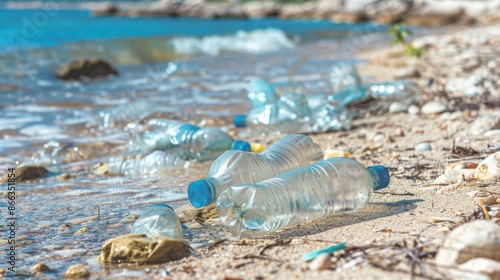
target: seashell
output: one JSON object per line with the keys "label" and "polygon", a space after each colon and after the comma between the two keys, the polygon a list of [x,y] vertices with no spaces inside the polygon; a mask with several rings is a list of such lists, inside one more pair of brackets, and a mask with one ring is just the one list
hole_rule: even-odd
{"label": "seashell", "polygon": [[447,167],[442,175],[435,179],[434,184],[447,184],[456,183],[462,180],[468,181],[474,178],[474,171],[478,164],[473,162],[456,162],[451,164]]}
{"label": "seashell", "polygon": [[497,153],[492,154],[482,161],[476,169],[474,173],[474,178],[481,180],[492,180],[499,179],[500,177],[500,152],[495,152]]}
{"label": "seashell", "polygon": [[444,242],[440,247],[436,256],[436,264],[444,266],[452,266],[457,264],[461,264],[471,259],[478,257],[489,258],[495,260],[500,261],[500,226],[493,222],[484,220],[478,220],[466,223],[455,228],[447,237]]}

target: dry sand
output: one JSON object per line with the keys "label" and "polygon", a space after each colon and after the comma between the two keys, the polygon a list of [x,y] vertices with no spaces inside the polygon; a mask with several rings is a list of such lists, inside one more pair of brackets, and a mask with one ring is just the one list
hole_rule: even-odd
{"label": "dry sand", "polygon": [[[404,279],[411,279],[413,274],[417,279],[458,279],[458,275],[449,273],[449,269],[437,267],[434,263],[434,254],[446,236],[456,225],[450,222],[438,223],[431,222],[432,217],[444,217],[469,220],[483,217],[478,207],[467,193],[476,190],[487,190],[500,192],[500,182],[474,182],[462,184],[441,193],[436,193],[440,186],[430,185],[444,170],[447,165],[464,157],[472,156],[472,161],[478,162],[493,152],[487,145],[498,144],[498,137],[472,136],[467,133],[468,127],[477,117],[498,110],[494,103],[483,103],[484,98],[466,99],[472,106],[459,106],[463,100],[448,96],[445,101],[452,106],[447,113],[423,115],[411,115],[407,113],[366,115],[357,119],[353,130],[312,135],[310,136],[325,149],[356,149],[351,156],[366,165],[382,164],[390,168],[391,182],[388,188],[376,192],[369,206],[357,213],[339,215],[291,228],[263,239],[234,239],[227,233],[228,240],[214,240],[215,245],[208,249],[197,249],[198,253],[182,260],[152,267],[160,269],[155,277],[166,279]],[[395,69],[411,61],[397,54],[397,48],[367,50],[358,54],[360,58],[368,58],[373,61],[359,67],[361,75],[372,77],[376,80],[392,80]],[[330,266],[324,271],[312,271],[301,258],[301,254],[343,242],[347,243],[348,250],[335,253]],[[422,93],[422,103],[441,96],[435,90],[425,89]],[[415,152],[416,143],[427,141],[432,147],[431,151]],[[429,76],[413,79],[422,86],[426,84]],[[356,248],[365,246],[370,247],[379,246],[383,249],[370,249],[363,252]],[[378,141],[370,137],[376,134],[383,134]],[[412,254],[420,254],[419,260],[412,261]],[[469,148],[474,149],[476,153],[462,153]],[[269,144],[280,137],[270,137]],[[456,147],[466,148],[452,150],[454,140]]]}

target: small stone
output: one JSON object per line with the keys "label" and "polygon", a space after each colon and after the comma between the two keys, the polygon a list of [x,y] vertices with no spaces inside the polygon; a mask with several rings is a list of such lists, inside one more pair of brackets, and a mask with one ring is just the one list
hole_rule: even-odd
{"label": "small stone", "polygon": [[6,269],[2,268],[0,268],[0,276],[3,276],[7,274],[8,272]]}
{"label": "small stone", "polygon": [[30,269],[30,273],[34,274],[47,271],[50,271],[50,268],[46,265],[42,263],[37,263],[39,264],[33,265]]}
{"label": "small stone", "polygon": [[61,230],[65,230],[72,227],[70,226],[72,225],[67,224],[63,224],[61,225],[56,229]]}
{"label": "small stone", "polygon": [[312,261],[310,262],[309,267],[312,270],[319,271],[327,269],[331,266],[331,259],[330,254],[324,253],[322,254],[321,254]]}
{"label": "small stone", "polygon": [[[27,180],[37,179],[42,177],[49,172],[46,168],[38,166],[23,166],[15,169],[14,174],[15,174],[16,182]],[[0,179],[0,183],[7,183],[9,178],[11,178],[7,176],[10,174],[6,174],[1,178]]]}
{"label": "small stone", "polygon": [[389,112],[392,113],[397,113],[406,112],[408,110],[408,106],[400,102],[394,102],[390,104],[389,108]]}
{"label": "small stone", "polygon": [[398,137],[402,137],[406,135],[405,134],[404,131],[400,128],[396,129],[396,130],[394,135]]}
{"label": "small stone", "polygon": [[377,143],[384,142],[386,141],[386,138],[384,134],[379,134],[381,133],[377,134],[374,136],[373,137],[371,140],[374,142],[379,142]]}
{"label": "small stone", "polygon": [[400,153],[398,152],[392,152],[390,155],[391,158],[399,158],[400,157]]}
{"label": "small stone", "polygon": [[419,76],[419,72],[418,71],[415,67],[411,66],[403,68],[402,68],[395,70],[394,75],[394,79],[402,79],[406,78],[417,77]]}
{"label": "small stone", "polygon": [[442,226],[444,227],[441,227],[437,230],[440,232],[449,232],[450,230],[450,228],[446,226]]}
{"label": "small stone", "polygon": [[420,108],[418,106],[414,105],[410,105],[408,108],[408,113],[411,115],[416,115],[420,113]]}
{"label": "small stone", "polygon": [[85,227],[84,227],[80,229],[73,234],[75,235],[80,235],[89,231],[89,228]]}
{"label": "small stone", "polygon": [[67,270],[65,274],[66,277],[72,278],[87,277],[89,276],[89,272],[85,266],[81,264],[76,264],[71,266],[67,269]]}
{"label": "small stone", "polygon": [[412,133],[419,134],[425,134],[425,130],[421,128],[415,127],[413,128],[412,129]]}
{"label": "small stone", "polygon": [[439,114],[448,110],[448,108],[447,104],[439,102],[432,101],[427,103],[422,106],[422,113],[425,114],[429,115],[430,114]]}
{"label": "small stone", "polygon": [[421,142],[423,143],[418,143],[415,147],[415,151],[418,152],[431,151],[432,149],[429,143],[425,142]]}
{"label": "small stone", "polygon": [[477,221],[468,222],[457,227],[449,234],[440,248],[436,256],[436,264],[444,266],[451,266],[464,263],[471,259],[481,257],[500,261],[500,226],[493,222],[485,220],[475,220]]}
{"label": "small stone", "polygon": [[62,174],[58,176],[57,175],[57,179],[62,180],[66,180],[72,177],[71,176],[71,175],[67,173],[64,173]]}

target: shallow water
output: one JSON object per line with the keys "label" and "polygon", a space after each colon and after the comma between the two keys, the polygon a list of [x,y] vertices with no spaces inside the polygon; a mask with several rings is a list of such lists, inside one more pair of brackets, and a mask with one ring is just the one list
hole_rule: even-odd
{"label": "shallow water", "polygon": [[[189,169],[180,168],[164,174],[134,178],[101,176],[93,173],[93,165],[110,157],[127,153],[129,137],[126,122],[104,129],[99,113],[117,106],[147,100],[155,104],[158,111],[153,115],[187,121],[200,125],[214,124],[226,130],[232,127],[230,121],[234,115],[249,110],[245,89],[249,80],[259,77],[273,81],[283,92],[291,83],[289,72],[294,66],[302,64],[293,75],[295,85],[300,84],[306,93],[331,92],[328,77],[331,64],[338,59],[351,59],[354,51],[362,45],[381,42],[385,38],[380,27],[372,25],[339,25],[318,21],[282,21],[271,19],[248,21],[210,21],[194,19],[128,19],[106,18],[89,20],[88,13],[77,11],[58,11],[58,15],[31,41],[24,45],[9,45],[8,40],[0,40],[0,46],[13,48],[0,54],[0,91],[3,97],[0,101],[0,169],[5,171],[22,163],[39,162],[43,154],[47,155],[54,146],[65,146],[69,156],[63,159],[55,159],[46,167],[53,173],[35,182],[18,182],[16,186],[17,244],[17,270],[22,271],[39,262],[45,263],[54,271],[46,274],[58,279],[71,264],[86,262],[94,273],[103,267],[96,262],[102,243],[109,238],[128,232],[134,216],[153,203],[170,203],[174,208],[185,204],[187,183],[205,176],[211,163],[193,163]],[[115,64],[120,74],[106,79],[80,82],[63,82],[54,78],[53,72],[58,64],[73,58],[91,55],[107,58]],[[186,230],[186,239],[193,246],[208,246],[208,241],[230,237],[220,226],[206,226],[199,230]],[[0,11],[0,17],[7,15],[11,17],[1,34],[16,32],[18,25],[13,24],[19,17],[32,16],[34,11]],[[182,39],[196,50],[185,53],[164,45]],[[198,51],[208,41],[223,49],[217,52]],[[247,46],[254,41],[266,42],[259,51]],[[160,25],[179,24],[182,28],[156,29]],[[67,181],[56,176],[66,172],[72,176]],[[345,38],[342,46],[331,38]],[[0,207],[5,210],[7,206],[6,199],[0,201]],[[1,210],[2,220],[6,221],[6,212]],[[88,228],[85,233],[74,235],[83,228]],[[0,192],[5,198],[5,187]],[[3,237],[8,232],[2,228]]]}

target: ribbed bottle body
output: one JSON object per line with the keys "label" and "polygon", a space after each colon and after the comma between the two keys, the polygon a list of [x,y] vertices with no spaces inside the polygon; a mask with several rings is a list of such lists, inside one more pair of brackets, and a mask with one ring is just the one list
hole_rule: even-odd
{"label": "ribbed bottle body", "polygon": [[133,176],[157,173],[167,171],[176,168],[184,167],[188,165],[187,162],[177,156],[160,151],[155,151],[141,158],[131,158],[125,159],[122,157],[111,158],[108,163],[108,172],[111,174],[120,174],[128,176]]}
{"label": "ribbed bottle body", "polygon": [[144,211],[141,215],[135,222],[133,226],[133,233],[140,234],[145,234],[150,237],[155,235],[159,233],[175,238],[179,239],[183,239],[183,233],[181,224],[177,216],[172,208],[166,205],[159,204],[151,207]]}
{"label": "ribbed bottle body", "polygon": [[229,186],[234,185],[251,182],[252,183],[261,181],[272,177],[284,172],[307,165],[312,162],[319,160],[324,156],[320,146],[313,142],[311,138],[305,135],[297,134],[292,134],[282,138],[259,154],[237,151],[227,151],[214,161],[209,171],[208,180],[214,184],[216,193],[216,197]]}
{"label": "ribbed bottle body", "polygon": [[259,183],[231,186],[221,193],[217,201],[217,209],[222,223],[235,235],[243,237],[258,237],[282,228],[321,218],[340,212],[346,212],[358,210],[367,204],[372,196],[374,183],[371,175],[363,165],[354,160],[346,158],[333,158],[315,164],[290,171]]}

